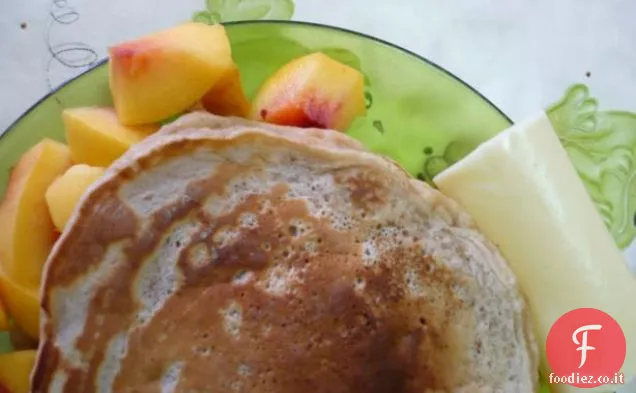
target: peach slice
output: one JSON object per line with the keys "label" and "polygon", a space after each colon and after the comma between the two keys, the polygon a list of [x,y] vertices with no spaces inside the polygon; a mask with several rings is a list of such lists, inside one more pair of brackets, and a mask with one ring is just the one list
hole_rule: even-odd
{"label": "peach slice", "polygon": [[18,327],[32,338],[37,340],[39,337],[39,321],[40,313],[39,292],[37,288],[27,288],[14,282],[4,274],[0,272],[0,297],[5,305],[9,315]]}
{"label": "peach slice", "polygon": [[104,174],[104,168],[98,167],[93,167],[83,164],[79,164],[71,167],[61,176],[56,179],[49,187],[46,192],[45,197],[53,222],[59,231],[63,231],[77,204],[88,187]]}
{"label": "peach slice", "polygon": [[0,298],[0,331],[7,331],[9,330],[9,326],[8,319],[5,307]]}
{"label": "peach slice", "polygon": [[358,70],[340,63],[321,53],[314,53],[294,60],[282,67],[263,84],[252,104],[251,118],[275,124],[308,127],[327,128],[346,131],[355,118],[366,113],[364,93],[364,77]]}
{"label": "peach slice", "polygon": [[11,393],[28,393],[30,390],[30,377],[35,360],[36,354],[36,350],[20,351],[0,354],[0,392],[4,389]]}
{"label": "peach slice", "polygon": [[225,74],[201,100],[202,105],[208,112],[222,116],[227,116],[248,117],[250,106],[241,84],[239,68],[233,65]]}
{"label": "peach slice", "polygon": [[64,110],[62,115],[65,126],[66,137],[74,162],[97,166],[108,166],[125,152],[131,145],[136,143],[158,130],[159,125],[125,126],[120,123],[114,109],[98,107],[83,107]]}
{"label": "peach slice", "polygon": [[0,270],[17,284],[29,288],[38,289],[43,265],[55,240],[54,227],[45,200],[45,193],[50,184],[71,165],[71,156],[67,145],[45,138],[21,157],[11,174],[6,193],[0,207]]}
{"label": "peach slice", "polygon": [[109,49],[110,57],[110,87],[119,119],[123,124],[134,125],[157,122],[182,112],[189,108],[214,86],[233,64],[229,41],[223,25],[209,25],[201,23],[187,23],[135,40],[119,44]]}

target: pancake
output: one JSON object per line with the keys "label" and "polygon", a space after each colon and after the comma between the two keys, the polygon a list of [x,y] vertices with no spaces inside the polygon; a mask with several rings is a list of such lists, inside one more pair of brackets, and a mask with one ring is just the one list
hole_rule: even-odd
{"label": "pancake", "polygon": [[46,263],[42,293],[42,337],[32,381],[33,392],[296,392],[335,393],[371,392],[410,393],[441,392],[534,392],[537,385],[537,353],[525,305],[514,276],[494,246],[479,232],[468,215],[452,201],[407,174],[394,162],[365,151],[357,141],[334,131],[295,129],[195,113],[181,118],[125,153],[86,194]]}

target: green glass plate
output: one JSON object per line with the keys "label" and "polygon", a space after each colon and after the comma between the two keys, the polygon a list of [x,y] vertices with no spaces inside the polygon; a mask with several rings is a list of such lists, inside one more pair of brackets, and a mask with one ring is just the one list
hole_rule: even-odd
{"label": "green glass plate", "polygon": [[[368,115],[354,123],[349,133],[364,142],[370,150],[390,156],[399,162],[413,175],[428,181],[440,171],[461,158],[481,142],[509,126],[511,122],[502,112],[467,84],[435,64],[415,54],[380,40],[349,31],[313,24],[290,22],[259,21],[230,23],[226,25],[232,46],[234,58],[240,68],[246,93],[252,98],[260,84],[278,68],[290,60],[314,51],[321,51],[335,59],[359,69],[364,73]],[[112,105],[108,84],[107,68],[104,60],[90,70],[66,83],[39,101],[12,125],[0,138],[0,196],[4,193],[10,170],[21,154],[46,136],[63,142],[64,136],[61,113],[64,108],[100,105]],[[10,350],[7,338],[0,336],[0,352]]]}

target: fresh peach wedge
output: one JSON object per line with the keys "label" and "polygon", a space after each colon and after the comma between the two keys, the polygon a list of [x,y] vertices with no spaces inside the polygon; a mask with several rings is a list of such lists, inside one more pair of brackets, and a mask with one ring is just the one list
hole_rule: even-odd
{"label": "fresh peach wedge", "polygon": [[77,164],[68,169],[64,174],[56,179],[48,188],[45,195],[46,201],[53,221],[57,229],[61,232],[63,231],[76,206],[88,187],[104,174],[104,168],[98,167],[93,167],[83,164]]}
{"label": "fresh peach wedge", "polygon": [[30,390],[30,377],[35,360],[36,354],[36,350],[20,351],[0,354],[0,392],[5,391],[11,393],[28,393]]}
{"label": "fresh peach wedge", "polygon": [[50,184],[71,166],[71,155],[67,145],[48,139],[44,139],[24,154],[12,171],[6,193],[0,207],[0,270],[18,285],[35,289],[39,288],[42,268],[55,240],[54,227],[45,200],[45,193]]}
{"label": "fresh peach wedge", "polygon": [[202,105],[208,112],[222,116],[227,116],[248,117],[249,113],[250,105],[242,87],[239,70],[237,66],[232,66],[205,96],[201,100]]}
{"label": "fresh peach wedge", "polygon": [[0,272],[0,297],[5,305],[9,315],[20,330],[24,332],[34,340],[38,340],[39,336],[39,319],[40,315],[39,288],[27,288],[16,283],[2,272]]}
{"label": "fresh peach wedge", "polygon": [[120,123],[114,108],[84,107],[80,108],[65,109],[62,115],[65,127],[66,137],[74,162],[95,166],[108,166],[125,152],[131,145],[136,143],[158,130],[160,125],[125,126]]}
{"label": "fresh peach wedge", "polygon": [[364,76],[357,70],[340,63],[321,53],[314,53],[294,60],[282,67],[264,83],[252,104],[251,118],[274,124],[307,127],[327,128],[346,131],[355,118],[366,113],[364,93]]}
{"label": "fresh peach wedge", "polygon": [[136,125],[157,122],[187,110],[221,79],[233,64],[229,41],[223,25],[209,25],[201,23],[187,23],[132,41],[110,47],[110,87],[118,117],[123,124]]}

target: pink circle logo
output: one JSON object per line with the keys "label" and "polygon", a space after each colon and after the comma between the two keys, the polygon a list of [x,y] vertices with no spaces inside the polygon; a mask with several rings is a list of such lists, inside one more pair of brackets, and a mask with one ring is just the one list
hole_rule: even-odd
{"label": "pink circle logo", "polygon": [[549,377],[549,383],[562,383],[581,388],[590,388],[608,384],[614,384],[623,383],[623,376],[619,372],[626,358],[626,341],[624,333],[616,320],[603,311],[591,308],[579,308],[565,314],[556,321],[549,332],[546,343],[547,359],[552,371]]}

